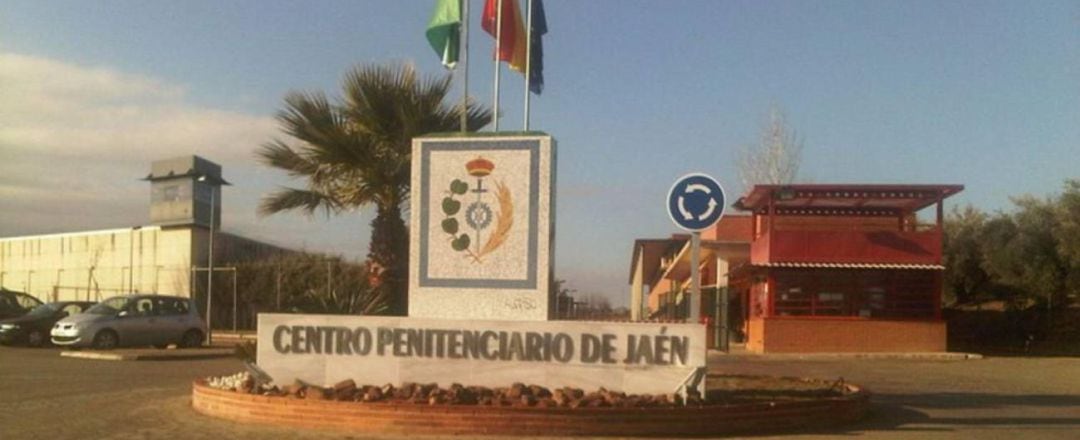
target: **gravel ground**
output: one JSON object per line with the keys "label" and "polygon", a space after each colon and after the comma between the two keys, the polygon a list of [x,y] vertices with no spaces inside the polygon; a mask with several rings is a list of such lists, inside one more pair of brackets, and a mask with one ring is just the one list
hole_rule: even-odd
{"label": "gravel ground", "polygon": [[[872,414],[858,425],[831,431],[799,434],[808,438],[854,435],[871,438],[1051,438],[1074,439],[1080,437],[1080,358],[993,358],[963,361],[874,360],[773,360],[760,356],[712,354],[709,358],[712,372],[726,374],[756,374],[837,379],[864,385],[874,393]],[[202,416],[190,410],[190,381],[196,377],[236,373],[243,367],[233,359],[122,362],[61,358],[57,349],[34,349],[0,347],[0,439],[106,438],[111,439],[309,439],[400,438],[244,425]]]}

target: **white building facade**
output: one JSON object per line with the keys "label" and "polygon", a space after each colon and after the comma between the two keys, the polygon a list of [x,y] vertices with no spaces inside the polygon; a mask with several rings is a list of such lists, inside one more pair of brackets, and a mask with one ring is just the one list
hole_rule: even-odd
{"label": "white building facade", "polygon": [[150,181],[150,225],[113,229],[0,238],[0,287],[27,293],[45,302],[71,300],[99,301],[118,294],[151,293],[189,297],[205,294],[211,225],[214,231],[215,267],[219,268],[232,261],[249,260],[276,253],[291,252],[283,248],[219,231],[221,212],[220,187],[229,184],[221,178],[221,166],[197,156],[186,156],[152,162],[152,172],[143,180]]}

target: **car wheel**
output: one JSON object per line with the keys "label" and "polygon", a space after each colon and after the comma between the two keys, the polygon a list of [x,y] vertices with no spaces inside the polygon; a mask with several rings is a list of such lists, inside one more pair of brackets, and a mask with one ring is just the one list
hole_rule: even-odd
{"label": "car wheel", "polygon": [[116,348],[118,344],[118,336],[113,330],[103,330],[96,335],[93,341],[93,346],[95,349],[106,350],[110,350]]}
{"label": "car wheel", "polygon": [[190,330],[184,334],[180,343],[179,342],[179,347],[186,348],[193,348],[201,346],[203,342],[203,337],[200,331],[196,330]]}
{"label": "car wheel", "polygon": [[44,333],[38,330],[35,330],[30,332],[27,336],[27,345],[31,347],[40,347],[44,345],[46,341],[46,338]]}

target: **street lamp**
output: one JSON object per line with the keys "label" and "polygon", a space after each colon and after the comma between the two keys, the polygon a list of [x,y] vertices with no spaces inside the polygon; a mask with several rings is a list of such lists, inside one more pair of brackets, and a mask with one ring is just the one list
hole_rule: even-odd
{"label": "street lamp", "polygon": [[[127,293],[135,293],[135,231],[144,228],[140,226],[132,226],[132,233],[127,241],[127,248],[131,248],[127,252]],[[139,251],[139,259],[143,258],[143,252]]]}
{"label": "street lamp", "polygon": [[229,183],[217,177],[203,174],[197,177],[197,181],[209,184],[210,188],[210,206],[207,273],[208,273],[207,288],[207,305],[206,312],[207,329],[206,340],[208,346],[212,343],[212,289],[214,248],[216,193],[220,184],[228,185]]}
{"label": "street lamp", "polygon": [[[133,263],[134,245],[134,237],[135,231],[141,230],[141,226],[135,226],[131,228],[131,232],[129,235],[129,284],[129,293],[134,295],[135,291],[133,284]],[[140,249],[140,254],[142,252]]]}

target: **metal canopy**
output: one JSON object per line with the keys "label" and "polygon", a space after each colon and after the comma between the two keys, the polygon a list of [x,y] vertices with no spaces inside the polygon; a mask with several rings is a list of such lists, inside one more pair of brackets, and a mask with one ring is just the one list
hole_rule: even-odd
{"label": "metal canopy", "polygon": [[757,185],[748,193],[735,203],[734,208],[765,214],[771,202],[776,209],[776,215],[894,215],[900,212],[914,212],[925,208],[963,190],[963,185],[941,185],[935,184],[915,185],[857,184],[793,184],[791,185]]}
{"label": "metal canopy", "polygon": [[[750,251],[750,242],[717,241],[713,240],[702,240],[701,245],[702,252],[700,261],[704,262],[718,256],[722,259],[730,261],[734,259],[748,259]],[[668,267],[658,279],[666,279],[681,280],[690,278],[690,244],[685,242]]]}

